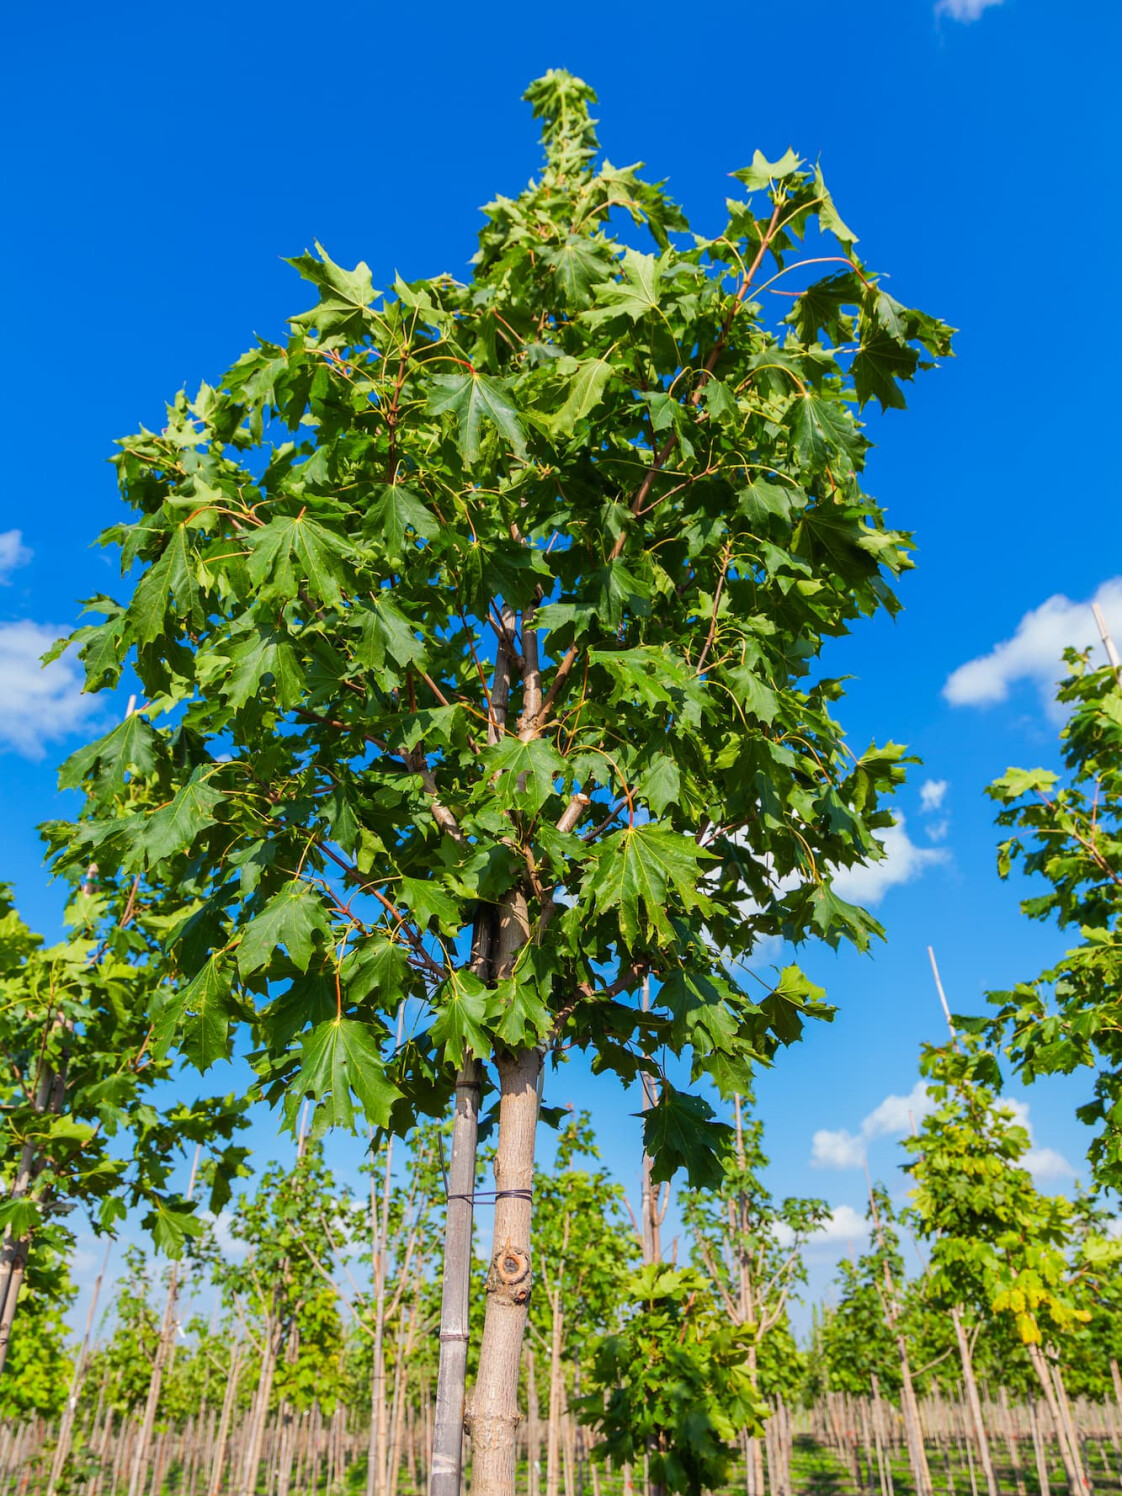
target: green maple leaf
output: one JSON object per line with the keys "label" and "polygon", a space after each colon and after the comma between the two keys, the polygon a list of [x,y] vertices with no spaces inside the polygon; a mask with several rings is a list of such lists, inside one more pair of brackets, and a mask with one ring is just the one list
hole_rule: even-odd
{"label": "green maple leaf", "polygon": [[494,790],[501,804],[526,810],[529,814],[536,814],[555,791],[554,780],[565,776],[566,762],[550,741],[540,738],[524,741],[511,734],[486,751],[484,760],[488,777],[495,773]]}
{"label": "green maple leaf", "polygon": [[355,1112],[351,1097],[353,1091],[367,1120],[376,1127],[388,1126],[393,1103],[402,1093],[387,1076],[382,1054],[368,1024],[345,1018],[334,1018],[318,1024],[305,1038],[302,1047],[300,1072],[295,1082],[296,1094],[313,1096],[319,1100],[325,1126],[340,1125],[353,1130]]}
{"label": "green maple leaf", "polygon": [[306,514],[276,516],[249,538],[250,554],[247,564],[250,576],[259,589],[261,598],[294,598],[304,583],[314,598],[329,604],[339,603],[341,588],[347,577],[346,561],[354,555],[352,543]]}
{"label": "green maple leaf", "polygon": [[663,1080],[657,1104],[643,1114],[643,1149],[652,1159],[652,1181],[659,1182],[670,1180],[678,1169],[685,1168],[691,1189],[705,1189],[718,1187],[723,1177],[721,1154],[731,1135],[731,1128],[714,1120],[714,1112],[705,1099],[677,1091]]}
{"label": "green maple leaf", "polygon": [[669,806],[679,804],[681,795],[681,773],[673,756],[668,753],[660,753],[653,756],[649,765],[643,772],[636,783],[636,790],[649,807],[654,817],[661,817]]}
{"label": "green maple leaf", "polygon": [[195,575],[195,559],[189,543],[187,526],[183,524],[175,527],[163,552],[138,584],[129,612],[138,642],[142,644],[152,642],[164,633],[169,595],[175,600],[181,619],[197,620],[201,615],[198,586]]}
{"label": "green maple leaf", "polygon": [[906,401],[897,381],[912,379],[919,363],[919,354],[915,349],[900,341],[884,328],[873,325],[862,330],[860,347],[852,362],[852,376],[859,401],[863,404],[873,397],[878,398],[882,409],[906,407]]}
{"label": "green maple leaf", "polygon": [[492,994],[478,977],[468,971],[453,971],[437,991],[433,999],[435,1015],[430,1031],[432,1042],[442,1048],[447,1063],[458,1068],[462,1063],[465,1047],[477,1058],[488,1058],[492,1049],[492,1041],[486,1029],[487,1010]]}
{"label": "green maple leaf", "polygon": [[143,777],[153,773],[157,765],[156,743],[157,735],[145,718],[135,711],[100,740],[79,750],[64,762],[59,771],[59,786],[63,789],[78,787],[92,774],[95,803],[103,803],[111,797],[113,792],[124,784],[126,775],[134,773]]}
{"label": "green maple leaf", "polygon": [[436,416],[451,414],[455,420],[456,441],[464,462],[471,466],[477,462],[481,454],[482,425],[484,421],[494,426],[520,457],[526,454],[525,434],[516,407],[509,397],[512,381],[472,373],[436,375],[432,380],[433,390],[428,399],[427,412]]}
{"label": "green maple leaf", "polygon": [[802,163],[796,153],[789,147],[781,158],[774,162],[768,161],[758,149],[754,152],[752,162],[749,167],[736,170],[731,175],[745,185],[749,191],[762,190],[768,187],[772,182],[781,181],[796,172]]}
{"label": "green maple leaf", "polygon": [[339,335],[361,338],[365,332],[367,309],[374,296],[371,272],[365,262],[360,262],[353,271],[347,271],[332,261],[318,240],[315,245],[319,258],[306,254],[291,258],[288,262],[319,289],[321,298],[318,306],[291,319],[294,325],[306,328],[314,328],[323,336]]}
{"label": "green maple leaf", "polygon": [[545,259],[552,269],[554,285],[569,307],[578,309],[589,306],[592,297],[592,288],[595,282],[603,280],[610,267],[608,246],[584,235],[570,235],[560,247],[546,253]]}
{"label": "green maple leaf", "polygon": [[375,491],[377,496],[369,505],[364,523],[364,531],[369,537],[382,539],[390,565],[399,565],[407,553],[406,536],[410,528],[421,538],[431,538],[436,532],[438,525],[436,517],[407,486],[399,484],[383,485]]}
{"label": "green maple leaf", "polygon": [[561,436],[572,432],[577,422],[590,414],[599,403],[612,370],[611,365],[604,359],[591,359],[580,362],[568,386],[565,402],[548,420],[551,429]]}
{"label": "green maple leaf", "polygon": [[208,781],[214,770],[200,765],[192,774],[191,778],[176,794],[170,803],[153,812],[146,821],[141,836],[141,844],[149,866],[176,852],[188,849],[201,831],[216,823],[218,818],[213,812],[224,800],[223,794]]}
{"label": "green maple leaf", "polygon": [[635,323],[651,313],[660,311],[661,269],[658,257],[626,249],[622,263],[622,276],[620,280],[600,282],[594,289],[598,305],[582,314],[582,320],[594,326],[616,317],[625,316]]}
{"label": "green maple leaf", "polygon": [[266,967],[279,947],[284,947],[291,961],[302,971],[307,970],[312,955],[316,934],[330,940],[331,928],[321,897],[308,884],[297,880],[285,885],[248,924],[237,948],[238,969],[243,977]]}
{"label": "green maple leaf", "polygon": [[454,933],[460,928],[462,921],[459,906],[456,901],[442,885],[433,879],[421,879],[402,876],[398,885],[401,891],[401,901],[411,914],[418,928],[424,932],[434,919],[438,927],[448,933]]}
{"label": "green maple leaf", "polygon": [[278,706],[283,708],[295,704],[303,694],[304,676],[296,650],[285,634],[259,625],[248,632],[237,635],[229,654],[231,670],[224,684],[226,698],[231,706],[238,708],[270,687],[274,690]]}
{"label": "green maple leaf", "polygon": [[835,452],[844,453],[852,459],[863,450],[864,440],[857,431],[845,406],[841,403],[807,391],[794,400],[786,419],[801,463],[808,468],[821,469],[827,466]]}
{"label": "green maple leaf", "polygon": [[155,1026],[154,1039],[158,1047],[170,1043],[178,1030],[183,1055],[201,1073],[229,1054],[229,1023],[239,1012],[233,997],[233,968],[226,952],[217,952],[191,980],[176,990],[162,1010]]}
{"label": "green maple leaf", "polygon": [[502,1044],[513,1051],[530,1044],[538,1044],[549,1035],[553,1020],[547,1005],[543,999],[535,977],[530,972],[516,971],[515,976],[498,982],[492,994],[488,1018],[494,1025],[495,1034]]}
{"label": "green maple leaf", "polygon": [[673,937],[667,917],[667,906],[676,897],[686,909],[708,912],[712,905],[699,889],[703,864],[713,859],[695,844],[693,839],[652,823],[615,832],[592,850],[593,869],[584,880],[582,895],[599,915],[618,907],[621,938],[631,946],[652,930],[668,943]]}
{"label": "green maple leaf", "polygon": [[151,1234],[156,1248],[172,1260],[177,1260],[182,1256],[187,1238],[197,1239],[203,1235],[205,1228],[203,1221],[196,1216],[193,1205],[187,1202],[181,1205],[165,1199],[159,1199],[154,1208],[141,1223]]}

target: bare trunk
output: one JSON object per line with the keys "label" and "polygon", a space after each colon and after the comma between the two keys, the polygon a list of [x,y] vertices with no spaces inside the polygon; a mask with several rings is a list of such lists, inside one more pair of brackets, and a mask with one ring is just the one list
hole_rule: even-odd
{"label": "bare trunk", "polygon": [[528,1480],[527,1484],[528,1496],[540,1496],[540,1423],[535,1358],[532,1350],[527,1346],[525,1354],[527,1385],[528,1426],[527,1447]]}
{"label": "bare trunk", "polygon": [[440,1341],[428,1496],[460,1496],[472,1261],[473,1203],[481,1074],[478,1062],[468,1058],[457,1076],[447,1198],[442,1288]]}
{"label": "bare trunk", "polygon": [[[385,1350],[385,1327],[387,1284],[387,1253],[393,1136],[387,1140],[381,1212],[378,1207],[375,1179],[372,1172],[370,1202],[375,1293],[375,1320],[371,1393],[371,1421],[366,1489],[366,1496],[386,1496],[387,1444]],[[401,1029],[399,1020],[399,1043]]]}
{"label": "bare trunk", "polygon": [[93,1289],[85,1327],[84,1337],[75,1360],[67,1402],[62,1415],[56,1447],[47,1488],[47,1496],[53,1496],[61,1476],[71,1445],[78,1400],[84,1378],[92,1329],[101,1288],[112,1247],[111,1242],[106,1250],[105,1256]]}
{"label": "bare trunk", "polygon": [[283,1326],[274,1310],[267,1325],[262,1351],[262,1358],[255,1400],[251,1411],[238,1488],[238,1496],[254,1496],[260,1463],[274,1376],[284,1338]]}
{"label": "bare trunk", "polygon": [[554,1303],[551,1342],[546,1478],[546,1496],[558,1496],[560,1473],[560,1436],[563,1395],[562,1347],[563,1343],[562,1276],[559,1272]]}
{"label": "bare trunk", "polygon": [[898,1335],[897,1342],[901,1368],[901,1409],[905,1426],[905,1434],[916,1492],[916,1496],[933,1496],[933,1486],[924,1442],[921,1416],[913,1382],[906,1340],[903,1335]]}
{"label": "bare trunk", "polygon": [[208,1496],[220,1496],[226,1464],[226,1450],[241,1366],[241,1355],[240,1344],[235,1343],[228,1378],[224,1393],[218,1429],[214,1445],[208,1490]]}
{"label": "bare trunk", "polygon": [[[5,1232],[0,1253],[0,1375],[5,1367],[13,1325],[24,1278],[31,1234],[17,1238],[9,1227]],[[30,1143],[24,1143],[9,1194],[12,1201],[28,1197],[40,1167]],[[34,1109],[41,1114],[56,1097],[55,1077],[49,1066],[43,1064],[35,1090]],[[57,1101],[61,1107],[62,1095],[58,1090]]]}
{"label": "bare trunk", "polygon": [[976,1447],[986,1484],[988,1496],[998,1496],[998,1488],[973,1367],[968,1337],[959,1311],[956,1307],[951,1313],[962,1369],[965,1392]]}
{"label": "bare trunk", "polygon": [[500,1082],[499,1139],[494,1167],[496,1194],[493,1249],[486,1287],[488,1296],[479,1367],[470,1414],[473,1463],[472,1496],[515,1496],[515,1433],[518,1422],[518,1374],[532,1281],[530,1244],[531,1200],[542,1056],[538,1049],[525,1049],[496,1059]]}
{"label": "bare trunk", "polygon": [[1018,1443],[1015,1432],[1006,1387],[1000,1388],[1000,1397],[1006,1441],[1018,1496],[1026,1496],[1026,1490]]}

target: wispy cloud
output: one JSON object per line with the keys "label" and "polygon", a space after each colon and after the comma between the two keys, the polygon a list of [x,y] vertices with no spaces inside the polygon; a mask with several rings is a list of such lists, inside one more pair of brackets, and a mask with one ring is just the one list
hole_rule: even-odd
{"label": "wispy cloud", "polygon": [[1005,1108],[1027,1132],[1032,1145],[1020,1162],[1038,1180],[1066,1178],[1073,1178],[1076,1171],[1061,1153],[1051,1147],[1042,1147],[1035,1144],[1033,1127],[1030,1117],[1029,1103],[1017,1098],[1007,1097],[1003,1099]]}
{"label": "wispy cloud", "polygon": [[9,584],[11,572],[29,563],[34,553],[22,543],[22,531],[13,529],[5,532],[0,532],[0,585]]}
{"label": "wispy cloud", "polygon": [[883,845],[886,854],[880,861],[839,871],[833,878],[833,887],[842,898],[866,907],[878,904],[892,887],[912,882],[930,867],[947,862],[949,855],[945,850],[919,847],[909,837],[903,815],[898,815],[894,824],[878,832],[876,837]]}
{"label": "wispy cloud", "polygon": [[937,0],[935,14],[965,23],[971,23],[978,20],[987,9],[1003,4],[1003,0]]}
{"label": "wispy cloud", "polygon": [[29,759],[40,760],[46,753],[46,744],[76,732],[98,709],[92,697],[82,694],[83,672],[69,653],[44,668],[39,661],[65,628],[23,620],[0,625],[0,749],[9,749]]}
{"label": "wispy cloud", "polygon": [[932,1106],[924,1082],[918,1081],[907,1095],[890,1094],[866,1115],[856,1133],[844,1129],[834,1130],[820,1129],[814,1133],[812,1140],[811,1166],[817,1168],[854,1169],[864,1166],[868,1142],[881,1137],[901,1137],[910,1130],[912,1117],[918,1120],[927,1115]]}
{"label": "wispy cloud", "polygon": [[938,811],[942,806],[949,786],[947,780],[934,780],[928,779],[920,786],[920,801],[922,813],[926,814]]}
{"label": "wispy cloud", "polygon": [[957,667],[943,686],[943,697],[954,706],[984,706],[1007,700],[1011,686],[1025,679],[1038,685],[1049,711],[1054,707],[1054,685],[1066,672],[1061,658],[1066,647],[1085,648],[1098,643],[1099,635],[1091,610],[1091,602],[1099,603],[1111,632],[1122,637],[1122,576],[1103,582],[1092,599],[1077,603],[1058,593],[1022,616],[1012,637],[996,644],[991,650]]}

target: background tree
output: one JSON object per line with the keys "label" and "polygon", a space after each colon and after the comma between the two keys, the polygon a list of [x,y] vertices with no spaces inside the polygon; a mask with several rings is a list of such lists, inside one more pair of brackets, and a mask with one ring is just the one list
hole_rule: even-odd
{"label": "background tree", "polygon": [[57,1422],[66,1401],[73,1367],[73,1348],[66,1316],[78,1292],[69,1277],[67,1265],[72,1249],[72,1238],[55,1230],[53,1244],[42,1242],[29,1262],[23,1288],[21,1313],[11,1340],[5,1372],[0,1379],[0,1418],[16,1423],[33,1416]]}
{"label": "background tree", "polygon": [[[250,1022],[262,1092],[294,1113],[302,1095],[317,1096],[324,1121],[351,1125],[356,1098],[372,1123],[403,1129],[420,1113],[441,1115],[458,1083],[446,1264],[445,1383],[437,1420],[439,1489],[457,1489],[473,1151],[480,1087],[499,1093],[494,1239],[472,1419],[474,1480],[491,1496],[513,1491],[517,1377],[530,1287],[530,1192],[542,1056],[558,1045],[586,1049],[625,1081],[677,1054],[727,1095],[746,1088],[751,1067],[825,1009],[794,967],[756,998],[736,986],[728,967],[764,934],[866,943],[876,923],[832,892],[831,871],[879,856],[880,798],[903,777],[900,749],[871,747],[855,760],[831,711],[842,687],[818,669],[822,648],[859,618],[896,605],[889,584],[908,564],[907,541],[860,485],[867,448],[855,408],[872,399],[893,408],[924,359],[950,351],[947,326],[894,300],[860,260],[820,175],[791,152],[735,173],[745,190],[716,238],[685,237],[688,221],[661,188],[599,159],[587,84],[553,71],[526,94],[543,126],[544,171],[519,197],[489,204],[469,284],[442,274],[375,293],[366,265],[346,271],[322,252],[293,262],[320,294],[283,343],[260,342],[214,386],[175,399],[160,430],[127,437],[117,460],[122,497],[136,517],[109,530],[131,582],[126,603],[99,597],[79,641],[91,689],[114,685],[129,663],[145,697],[142,711],[72,760],[63,777],[88,791],[81,831],[58,853],[61,863],[96,856],[114,878],[174,885],[188,905],[169,941],[181,978],[170,1020],[201,1067],[228,1053],[232,1024]],[[714,1179],[720,1130],[707,1103],[661,1077],[644,1133],[659,1179],[685,1164],[695,1185]],[[152,810],[123,822],[116,807],[134,775],[150,786]],[[425,1017],[391,1056],[391,1018],[408,999]],[[650,1013],[626,997],[649,972],[658,987]],[[755,294],[784,276],[781,320]],[[626,217],[646,234],[641,250],[615,236]],[[804,268],[826,257],[835,273],[808,287]],[[813,257],[793,259],[803,234],[821,231]]]}
{"label": "background tree", "polygon": [[1081,1491],[1085,1477],[1055,1352],[1041,1348],[1084,1320],[1066,1255],[1072,1206],[1064,1197],[1041,1195],[1021,1161],[1031,1145],[1027,1133],[995,1090],[1001,1078],[993,1055],[971,1034],[940,1047],[925,1045],[920,1063],[934,1106],[914,1137],[905,1140],[913,1181],[911,1217],[930,1249],[928,1293],[952,1316],[979,1455],[989,1486],[997,1488],[973,1362],[973,1343],[991,1318],[1015,1327],[1053,1415],[1071,1491]]}
{"label": "background tree", "polygon": [[702,1273],[661,1264],[647,1264],[631,1277],[623,1327],[602,1340],[593,1362],[590,1389],[581,1406],[581,1416],[599,1429],[603,1437],[595,1452],[623,1465],[649,1460],[651,1496],[683,1491],[692,1496],[723,1486],[744,1429],[757,1433],[769,1411],[747,1371],[752,1327],[732,1324]]}
{"label": "background tree", "polygon": [[638,1254],[639,1242],[624,1213],[624,1193],[603,1168],[594,1166],[599,1156],[587,1111],[570,1117],[560,1128],[553,1168],[535,1172],[535,1250],[540,1288],[533,1298],[530,1321],[534,1344],[540,1348],[545,1395],[539,1400],[549,1419],[544,1496],[557,1496],[562,1474],[564,1428],[571,1399],[579,1399],[593,1347],[606,1330],[617,1328],[624,1282]]}
{"label": "background tree", "polygon": [[101,890],[94,867],[70,872],[81,879],[67,907],[68,938],[49,947],[20,920],[7,886],[0,886],[0,1041],[6,1062],[0,1087],[4,1126],[0,1148],[0,1173],[8,1197],[0,1206],[4,1237],[0,1257],[0,1372],[4,1365],[33,1239],[59,1240],[57,1223],[79,1208],[98,1232],[109,1230],[134,1208],[160,1250],[178,1257],[187,1235],[202,1231],[192,1203],[170,1183],[182,1150],[194,1143],[210,1153],[210,1208],[220,1209],[245,1152],[229,1141],[243,1122],[240,1104],[229,1098],[170,1099],[160,1091],[174,1069],[171,1057],[153,1053],[153,1027],[165,996],[156,922],[138,901],[136,890]]}
{"label": "background tree", "polygon": [[[786,1319],[791,1296],[807,1278],[802,1253],[807,1241],[820,1229],[830,1213],[825,1201],[790,1197],[777,1204],[761,1179],[769,1161],[762,1148],[763,1122],[745,1113],[746,1098],[734,1096],[734,1136],[723,1156],[721,1182],[711,1190],[691,1192],[685,1197],[683,1215],[691,1231],[695,1263],[706,1272],[732,1323],[743,1328],[749,1379],[754,1393],[775,1393],[798,1383],[797,1357]],[[744,1432],[746,1458],[751,1468],[749,1492],[764,1492],[763,1451],[750,1429]]]}
{"label": "background tree", "polygon": [[229,1234],[249,1248],[243,1261],[221,1263],[219,1280],[224,1298],[242,1322],[253,1352],[257,1380],[240,1470],[233,1484],[238,1496],[254,1496],[267,1420],[274,1403],[281,1405],[284,1428],[279,1477],[283,1496],[291,1475],[293,1409],[312,1397],[317,1383],[340,1379],[343,1367],[343,1337],[335,1290],[324,1278],[324,1264],[351,1244],[346,1230],[355,1220],[324,1163],[321,1144],[303,1137],[294,1166],[272,1165],[263,1172],[255,1193],[240,1195],[229,1217]]}
{"label": "background tree", "polygon": [[1009,1056],[1024,1079],[1086,1067],[1095,1071],[1094,1098],[1077,1110],[1080,1118],[1096,1129],[1088,1155],[1099,1183],[1117,1190],[1122,1189],[1122,977],[1118,941],[1122,910],[1122,688],[1117,664],[1092,670],[1087,653],[1067,652],[1072,673],[1059,688],[1058,700],[1070,709],[1061,735],[1064,778],[1047,769],[1010,769],[987,790],[1001,807],[996,823],[1011,832],[999,848],[998,867],[1003,878],[1017,865],[1046,888],[1021,902],[1022,912],[1031,919],[1057,922],[1061,929],[1077,931],[1081,938],[1055,965],[1008,991],[989,994],[999,1011],[993,1033],[1009,1036]]}

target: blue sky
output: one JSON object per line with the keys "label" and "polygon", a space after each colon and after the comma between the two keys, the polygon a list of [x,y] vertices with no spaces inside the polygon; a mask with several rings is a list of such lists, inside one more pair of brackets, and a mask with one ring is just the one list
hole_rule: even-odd
{"label": "blue sky", "polygon": [[[76,617],[76,599],[115,588],[113,562],[90,542],[116,515],[111,439],[162,420],[162,401],[221,373],[258,333],[275,337],[308,294],[283,259],[320,239],[338,262],[369,261],[376,282],[466,267],[484,201],[519,189],[537,167],[537,141],[521,91],[550,65],[573,69],[599,90],[600,135],[613,161],[646,160],[703,230],[717,225],[731,170],[788,146],[821,162],[836,201],[872,267],[892,272],[894,294],[959,326],[958,357],[915,387],[911,411],[872,419],[871,488],[918,541],[918,570],[904,580],[902,617],[868,626],[838,648],[831,666],[855,676],[843,717],[858,748],[872,737],[905,742],[925,760],[904,792],[887,862],[865,890],[889,934],[871,959],[809,950],[802,959],[841,1011],[760,1081],[776,1192],[822,1194],[840,1211],[823,1262],[844,1248],[863,1197],[862,1151],[878,1173],[891,1173],[908,1104],[920,1040],[941,1036],[925,946],[935,946],[953,1007],[976,1008],[984,991],[1032,974],[1061,947],[1057,933],[1027,926],[994,871],[992,817],[983,787],[1010,763],[1056,762],[1049,689],[1063,644],[1092,642],[1089,600],[1097,595],[1122,636],[1122,514],[1109,489],[1118,422],[1116,391],[1093,368],[1117,315],[1114,73],[1122,13],[1102,0],[802,0],[702,9],[655,0],[643,7],[378,6],[359,0],[318,7],[201,2],[186,10],[148,5],[17,7],[6,24],[9,62],[0,118],[7,154],[0,249],[11,330],[0,376],[9,450],[0,514],[0,876],[14,880],[25,914],[52,931],[60,901],[44,880],[34,826],[59,810],[54,767],[112,707],[78,697],[66,662],[40,678],[33,661]],[[1066,1188],[1087,1142],[1072,1113],[1089,1080],[1042,1084],[1026,1095],[1045,1184]],[[572,1064],[550,1083],[552,1099],[593,1107],[612,1168],[633,1187],[639,1158],[635,1103]],[[254,1140],[273,1150],[272,1123],[260,1122]]]}

